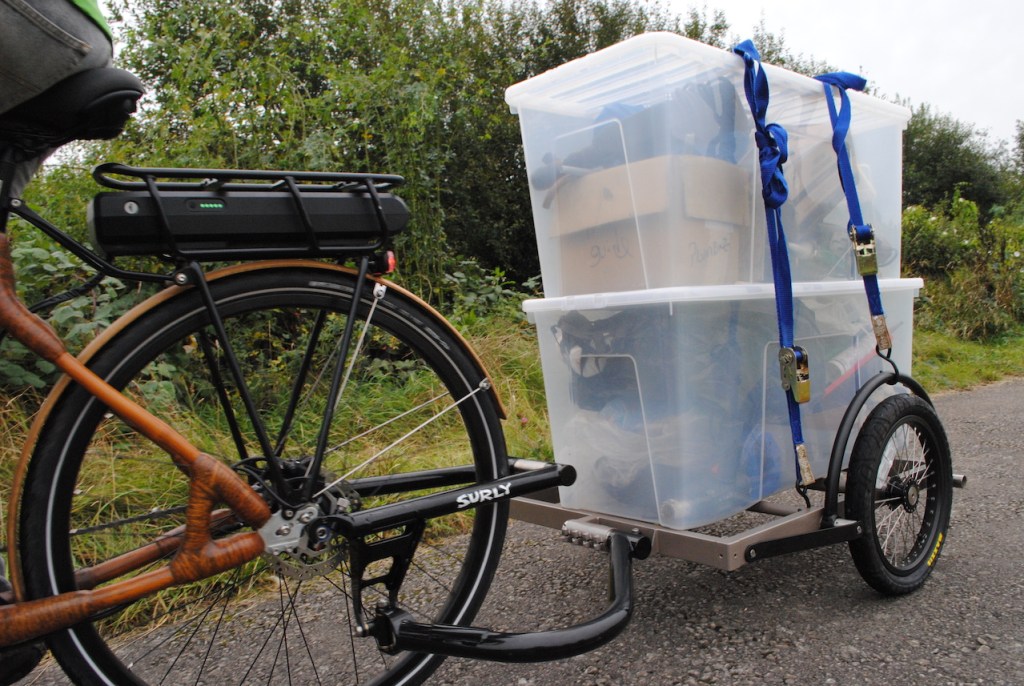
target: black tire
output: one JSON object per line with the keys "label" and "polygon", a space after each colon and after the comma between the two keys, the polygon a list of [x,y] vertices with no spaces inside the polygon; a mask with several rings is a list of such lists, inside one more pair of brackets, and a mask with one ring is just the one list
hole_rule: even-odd
{"label": "black tire", "polygon": [[888,595],[902,595],[918,589],[932,572],[946,539],[952,500],[952,473],[949,446],[941,422],[930,405],[916,395],[897,395],[885,399],[870,413],[856,440],[850,462],[845,506],[846,517],[863,523],[865,535],[850,543],[851,554],[858,570],[866,582],[879,592]]}
{"label": "black tire", "polygon": [[[174,683],[422,683],[442,660],[428,655],[385,655],[371,638],[358,638],[354,629],[346,543],[337,538],[320,557],[268,556],[200,583],[167,591],[52,637],[50,645],[62,667],[76,682],[85,684]],[[508,468],[498,408],[476,358],[431,310],[391,287],[375,302],[372,282],[362,298],[361,320],[372,310],[372,322],[331,426],[331,447],[352,436],[354,441],[329,455],[325,467],[333,480],[460,398],[461,403],[390,450],[354,477],[455,464],[475,464],[478,481],[505,476]],[[107,414],[101,404],[72,384],[60,397],[41,433],[27,477],[21,519],[21,553],[29,595],[37,599],[75,588],[74,570],[130,549],[181,523],[185,481],[166,455]],[[297,461],[312,454],[331,356],[350,305],[356,276],[337,269],[293,266],[261,269],[216,279],[210,283],[260,413],[275,439],[291,389],[280,382],[306,353],[317,313],[326,313],[313,366],[282,454]],[[89,367],[173,425],[201,449],[237,466],[242,458],[224,419],[223,405],[206,351],[223,349],[220,341],[206,334],[209,322],[197,291],[190,290],[150,309],[93,355]],[[423,621],[469,624],[489,588],[504,540],[508,510],[505,502],[430,522],[399,594],[399,606]],[[262,454],[231,384],[221,379],[242,426],[248,456]],[[379,585],[364,597],[369,616],[380,595]],[[329,491],[336,501],[356,500],[341,487]],[[432,397],[436,401],[409,415],[400,414]],[[369,508],[382,499],[364,496],[358,507]],[[377,433],[359,439],[362,429],[374,426]]]}

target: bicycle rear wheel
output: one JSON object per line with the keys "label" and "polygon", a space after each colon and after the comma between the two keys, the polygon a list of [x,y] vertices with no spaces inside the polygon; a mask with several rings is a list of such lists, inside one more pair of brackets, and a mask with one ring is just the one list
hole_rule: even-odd
{"label": "bicycle rear wheel", "polygon": [[[222,458],[264,493],[283,531],[302,528],[301,513],[327,514],[351,511],[430,491],[382,496],[356,490],[360,479],[455,465],[472,465],[477,482],[501,477],[508,469],[498,409],[479,363],[435,313],[396,289],[370,284],[361,300],[353,345],[322,471],[308,476],[339,343],[357,278],[345,269],[291,266],[258,268],[212,280],[210,286],[259,418],[254,423],[239,403],[240,389],[224,361],[225,342],[214,333],[197,291],[183,291],[139,316],[91,356],[90,368],[171,424],[205,452]],[[52,637],[51,647],[62,667],[79,683],[421,683],[441,661],[429,655],[387,655],[355,632],[348,543],[337,537],[316,548],[297,536],[292,545],[218,576],[164,592]],[[43,597],[76,588],[76,572],[136,548],[183,524],[187,482],[166,455],[107,413],[105,407],[73,384],[64,390],[40,434],[27,477],[21,517],[21,556],[29,595]],[[507,522],[507,503],[430,521],[398,596],[398,604],[422,620],[468,625],[483,600],[499,558]],[[290,495],[270,486],[266,445],[283,459]],[[297,504],[293,498],[307,478],[315,480],[317,497]],[[362,598],[371,616],[376,598],[369,591]],[[267,441],[256,441],[258,423],[265,426]],[[239,527],[229,519],[220,528],[226,533]]]}

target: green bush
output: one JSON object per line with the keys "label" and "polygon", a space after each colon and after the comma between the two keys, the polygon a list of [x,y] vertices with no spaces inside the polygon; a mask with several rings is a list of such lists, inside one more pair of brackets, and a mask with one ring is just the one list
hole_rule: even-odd
{"label": "green bush", "polygon": [[489,317],[522,318],[521,303],[523,299],[539,290],[539,276],[531,279],[516,287],[515,283],[507,278],[505,271],[499,268],[485,270],[476,260],[468,259],[460,262],[457,270],[443,276],[447,292],[451,294],[450,301],[450,312],[445,313],[459,326],[472,326],[480,319]]}
{"label": "green bush", "polygon": [[963,340],[986,340],[1010,331],[1017,326],[1019,313],[1012,307],[1004,306],[1001,302],[1007,300],[1007,291],[1004,285],[993,283],[993,275],[986,270],[979,270],[968,267],[959,267],[954,270],[947,280],[929,280],[917,314],[918,326],[929,330],[949,333]]}
{"label": "green bush", "polygon": [[909,207],[903,214],[903,265],[905,274],[926,277],[927,286],[919,304],[917,316],[919,326],[928,330],[946,332],[964,340],[988,340],[1013,330],[1024,320],[1024,227],[1011,220],[996,219],[982,224],[976,204],[956,194],[946,206],[930,210],[919,206]]}
{"label": "green bush", "polygon": [[918,276],[945,276],[954,265],[960,264],[979,250],[976,227],[965,226],[949,217],[945,211],[933,211],[921,206],[911,206],[904,211],[902,221],[903,271]]}
{"label": "green bush", "polygon": [[[29,305],[82,284],[92,277],[92,272],[83,268],[80,262],[39,232],[19,225],[13,241],[12,258],[15,268],[19,298]],[[140,294],[116,279],[106,277],[93,290],[63,302],[40,314],[59,334],[69,351],[77,352],[139,299]],[[5,338],[0,346],[0,387],[12,390],[30,387],[42,389],[55,378],[56,369],[52,364],[39,358],[13,339]]]}

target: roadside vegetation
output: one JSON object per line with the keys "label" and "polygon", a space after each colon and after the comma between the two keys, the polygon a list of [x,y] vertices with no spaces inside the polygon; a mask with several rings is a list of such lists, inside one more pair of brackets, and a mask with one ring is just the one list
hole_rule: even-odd
{"label": "roadside vegetation", "polygon": [[[485,359],[508,410],[507,434],[513,455],[550,457],[543,383],[533,330],[521,313],[521,299],[537,294],[539,270],[517,120],[504,102],[504,87],[643,31],[668,30],[723,48],[742,38],[720,10],[694,9],[684,16],[670,16],[660,5],[629,0],[555,0],[513,3],[490,0],[250,0],[225,4],[134,0],[114,3],[120,65],[140,75],[151,89],[126,135],[115,141],[78,146],[64,154],[30,190],[27,200],[45,216],[83,239],[87,234],[84,205],[97,190],[87,174],[93,164],[113,159],[140,166],[279,168],[395,172],[408,178],[402,194],[413,210],[413,221],[397,247],[402,263],[396,279],[449,315]],[[1024,126],[1013,141],[991,141],[984,132],[920,104],[906,103],[914,111],[904,142],[903,275],[925,277],[927,285],[917,306],[914,373],[931,392],[968,387],[1024,372]],[[33,407],[53,380],[52,366],[32,359],[18,345],[6,340],[0,350],[0,428],[3,434],[0,483],[5,483]],[[84,281],[92,275],[38,233],[17,226],[13,229],[19,290],[30,304]],[[46,315],[75,351],[146,292],[109,279],[94,290],[53,307]],[[807,73],[819,73],[832,67],[789,51],[783,40],[761,28],[752,35],[766,61]]]}

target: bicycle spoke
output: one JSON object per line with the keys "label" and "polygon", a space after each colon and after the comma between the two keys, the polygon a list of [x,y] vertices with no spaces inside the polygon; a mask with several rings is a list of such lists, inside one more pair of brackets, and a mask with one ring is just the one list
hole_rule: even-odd
{"label": "bicycle spoke", "polygon": [[186,506],[176,506],[176,507],[155,511],[148,512],[120,519],[102,524],[85,527],[71,528],[68,533],[72,536],[81,536],[93,534],[109,529],[123,527],[129,524],[145,521],[149,521],[175,515],[183,514],[186,510]]}
{"label": "bicycle spoke", "polygon": [[[164,683],[191,644],[206,618],[216,606],[213,602],[204,609],[204,610],[197,618],[197,620],[188,638],[182,645],[173,660],[168,666],[163,676],[160,681]],[[208,652],[204,657],[204,661],[208,656]],[[213,646],[211,641],[207,646]]]}
{"label": "bicycle spoke", "polygon": [[[290,685],[292,681],[292,671],[291,656],[288,639],[291,620],[298,619],[294,601],[295,597],[290,590],[286,579],[282,579],[278,592],[280,611],[280,616],[282,620],[282,626],[276,651],[267,676],[267,683],[271,685],[273,677],[283,651],[285,673]],[[300,581],[296,588],[295,594],[297,594],[301,585]],[[319,676],[316,680],[319,684]],[[284,602],[287,596],[288,601]]]}
{"label": "bicycle spoke", "polygon": [[447,391],[438,395],[408,410],[362,432],[349,438],[333,447],[328,449],[327,454],[339,451],[346,446],[360,439],[382,430],[388,426],[405,418],[414,414],[427,407],[450,395]]}
{"label": "bicycle spoke", "polygon": [[[227,602],[224,602],[214,627],[213,634],[207,644],[207,649],[202,659],[200,669],[197,670],[195,682],[195,686],[199,686],[202,679],[203,669],[209,659],[212,648],[215,643],[227,609]],[[215,605],[211,604],[211,608]]]}
{"label": "bicycle spoke", "polygon": [[[355,631],[350,628],[354,626],[353,620],[351,596],[343,584],[339,585],[328,575],[323,578],[350,602],[344,603],[347,622],[350,629],[348,633],[348,641],[354,669],[355,684],[360,684],[359,671],[359,662],[357,658],[356,639]],[[343,574],[343,578],[347,578],[347,575]]]}
{"label": "bicycle spoke", "polygon": [[239,684],[243,684],[247,681],[250,674],[263,655],[266,649],[277,630],[285,620],[285,614],[278,614],[274,623],[266,632],[266,635],[259,649],[252,658],[249,666],[239,682]]}
{"label": "bicycle spoke", "polygon": [[924,522],[923,516],[912,509],[907,509],[903,504],[904,496],[900,494],[905,488],[912,487],[917,490],[916,498],[927,500],[927,486],[934,472],[934,467],[930,466],[922,450],[922,437],[916,428],[902,424],[893,435],[890,445],[895,453],[892,458],[886,490],[895,490],[897,495],[875,498],[876,512],[883,512],[883,506],[889,508],[889,512],[876,521],[876,527],[883,556],[896,566],[901,566],[913,558],[918,545],[917,534]]}
{"label": "bicycle spoke", "polygon": [[411,430],[404,434],[363,462],[326,486],[320,491],[314,494],[314,497],[318,497],[343,481],[351,478],[360,471],[376,461],[382,456],[435,422],[462,403],[475,395],[484,388],[478,387],[459,400],[447,406]]}
{"label": "bicycle spoke", "polygon": [[[293,597],[290,602],[298,631],[302,640],[302,644],[308,657],[316,679],[317,684],[322,684],[318,671],[316,667],[316,662],[312,653],[311,648],[301,621],[299,617],[298,610],[295,606]],[[298,593],[298,587],[295,592]]]}

